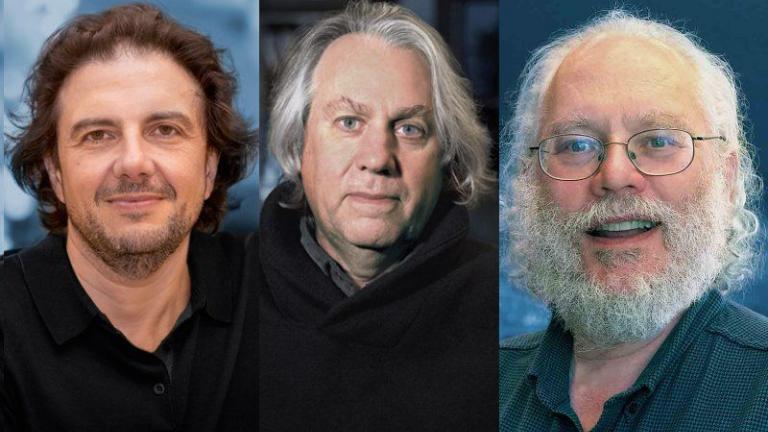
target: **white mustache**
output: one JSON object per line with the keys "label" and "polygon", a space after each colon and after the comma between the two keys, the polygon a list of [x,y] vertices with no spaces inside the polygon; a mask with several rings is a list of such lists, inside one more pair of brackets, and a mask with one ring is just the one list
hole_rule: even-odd
{"label": "white mustache", "polygon": [[641,197],[633,195],[621,196],[610,194],[595,202],[588,208],[578,212],[563,214],[565,220],[563,220],[564,229],[573,234],[581,233],[619,218],[630,216],[634,219],[649,220],[662,223],[668,223],[680,217],[680,211],[661,201]]}

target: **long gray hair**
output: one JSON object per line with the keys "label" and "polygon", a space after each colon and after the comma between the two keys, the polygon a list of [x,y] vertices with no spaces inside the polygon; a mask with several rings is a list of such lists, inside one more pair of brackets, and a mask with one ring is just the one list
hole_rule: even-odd
{"label": "long gray hair", "polygon": [[303,203],[304,197],[300,174],[305,129],[313,93],[312,75],[323,52],[333,41],[347,34],[360,33],[377,36],[396,47],[411,49],[420,54],[429,68],[437,134],[441,147],[446,186],[456,194],[458,203],[472,205],[494,180],[487,167],[489,148],[491,141],[486,128],[480,123],[468,80],[460,76],[460,67],[439,34],[407,9],[391,4],[359,2],[351,4],[341,13],[325,19],[310,28],[293,46],[283,63],[274,89],[268,136],[269,148],[280,164],[286,180],[294,184],[294,195],[283,204],[295,208]]}
{"label": "long gray hair", "polygon": [[734,72],[724,60],[706,50],[694,35],[684,33],[666,24],[635,16],[623,10],[614,10],[596,18],[585,25],[563,34],[536,50],[527,64],[521,76],[513,115],[506,125],[502,134],[502,174],[506,179],[501,198],[503,239],[510,243],[504,246],[508,264],[519,265],[515,256],[516,236],[526,233],[516,233],[514,227],[517,222],[516,194],[524,188],[524,183],[534,181],[531,166],[536,160],[527,148],[536,145],[543,100],[556,72],[567,55],[586,41],[613,35],[627,35],[650,39],[664,44],[678,52],[692,63],[691,73],[698,86],[698,91],[709,121],[717,134],[726,137],[726,142],[718,144],[717,153],[722,157],[734,153],[738,156],[739,164],[733,195],[733,216],[727,223],[729,256],[724,263],[721,279],[727,283],[722,285],[725,289],[739,285],[753,272],[755,258],[759,257],[758,248],[759,221],[755,210],[758,205],[762,183],[755,170],[753,159],[754,150],[745,135],[743,113],[744,104],[739,94]]}

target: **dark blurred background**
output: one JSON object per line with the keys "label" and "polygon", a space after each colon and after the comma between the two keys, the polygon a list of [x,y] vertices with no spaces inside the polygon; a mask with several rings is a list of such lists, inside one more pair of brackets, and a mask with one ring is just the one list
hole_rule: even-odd
{"label": "dark blurred background", "polygon": [[[259,5],[257,0],[159,0],[144,2],[154,4],[176,20],[210,37],[216,46],[227,50],[226,60],[239,76],[239,90],[236,101],[237,107],[254,127],[258,125],[259,72],[258,55],[259,51],[258,40]],[[99,12],[110,7],[130,2],[111,0],[4,0],[3,7],[2,43],[3,47],[3,129],[6,134],[16,132],[6,116],[10,112],[23,113],[25,109],[20,100],[24,81],[46,38],[69,19],[78,14]],[[46,235],[36,214],[36,203],[33,198],[20,190],[7,169],[7,162],[0,156],[0,204],[3,208],[3,217],[0,221],[0,251],[29,246]],[[260,204],[258,193],[258,168],[255,163],[254,168],[247,178],[230,188],[228,204],[230,209],[220,229],[239,232],[254,231],[257,227]]]}
{"label": "dark blurred background", "polygon": [[[717,0],[669,0],[617,1],[516,0],[501,2],[500,17],[500,49],[501,65],[500,88],[502,97],[501,119],[508,118],[519,75],[533,50],[545,44],[559,31],[579,26],[601,12],[618,6],[641,15],[670,22],[677,28],[694,33],[702,40],[705,48],[727,60],[738,76],[739,83],[748,103],[745,113],[750,123],[750,141],[758,148],[757,163],[763,179],[768,179],[768,90],[764,82],[768,69],[768,34],[765,30],[765,24],[768,20],[768,3],[761,0],[744,0],[733,2]],[[503,264],[500,270],[500,339],[545,328],[549,319],[549,313],[543,305],[510,283]],[[756,270],[757,276],[742,290],[731,294],[730,298],[768,316],[768,270],[764,264]],[[768,222],[766,215],[766,201],[764,192],[762,214],[763,235]],[[506,182],[502,173],[501,182]]]}
{"label": "dark blurred background", "polygon": [[[499,109],[498,75],[498,2],[494,0],[404,0],[397,3],[412,10],[423,20],[438,30],[450,47],[462,66],[464,74],[472,83],[475,98],[481,108],[481,120],[487,125],[495,144],[492,151],[494,173],[498,172],[497,146]],[[344,8],[347,0],[261,0],[261,17],[260,26],[261,48],[260,56],[261,88],[260,134],[262,147],[260,164],[261,174],[260,192],[263,200],[279,182],[281,171],[275,160],[268,154],[266,140],[269,118],[270,94],[276,69],[290,44],[302,28]],[[495,244],[498,239],[498,209],[497,190],[493,190],[471,214],[473,236]]]}

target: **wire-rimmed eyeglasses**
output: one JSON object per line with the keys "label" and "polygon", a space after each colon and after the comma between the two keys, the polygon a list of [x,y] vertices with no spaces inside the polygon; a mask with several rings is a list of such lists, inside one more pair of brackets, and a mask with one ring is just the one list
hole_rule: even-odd
{"label": "wire-rimmed eyeglasses", "polygon": [[612,144],[625,145],[627,156],[638,171],[648,176],[662,176],[676,174],[688,168],[694,159],[695,151],[694,141],[701,141],[717,139],[725,141],[724,136],[695,136],[686,130],[670,128],[657,128],[641,131],[631,136],[626,142],[611,142],[605,143],[591,136],[579,134],[560,134],[548,137],[539,142],[538,146],[528,148],[532,151],[538,149],[538,161],[543,172],[554,179],[566,181],[574,181],[586,179],[598,172],[605,157],[607,146]]}

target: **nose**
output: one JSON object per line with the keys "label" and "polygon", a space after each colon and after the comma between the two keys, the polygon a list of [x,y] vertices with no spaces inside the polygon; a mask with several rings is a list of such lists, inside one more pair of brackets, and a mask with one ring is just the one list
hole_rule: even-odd
{"label": "nose", "polygon": [[149,152],[149,145],[140,132],[135,133],[126,133],[119,148],[119,153],[113,165],[113,172],[116,177],[125,177],[131,180],[140,180],[144,177],[148,177],[154,175],[155,166],[153,161]]}
{"label": "nose", "polygon": [[370,171],[377,174],[392,176],[399,174],[399,166],[396,153],[397,151],[397,141],[393,131],[382,128],[375,128],[371,127],[366,130],[362,140],[359,143],[355,156],[355,163],[358,169],[363,170]]}
{"label": "nose", "polygon": [[644,189],[646,180],[642,173],[634,166],[627,153],[626,144],[621,142],[610,142],[605,144],[605,151],[604,158],[597,173],[591,179],[591,186],[593,193],[597,196],[602,196],[609,192],[618,193],[636,193]]}

